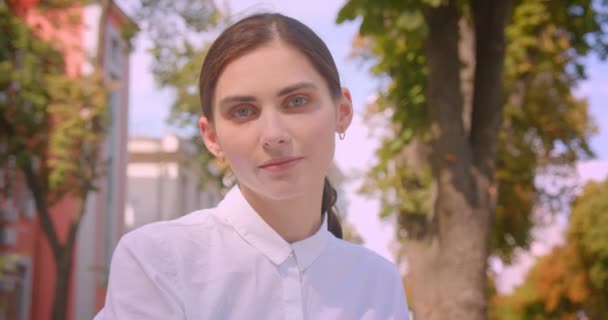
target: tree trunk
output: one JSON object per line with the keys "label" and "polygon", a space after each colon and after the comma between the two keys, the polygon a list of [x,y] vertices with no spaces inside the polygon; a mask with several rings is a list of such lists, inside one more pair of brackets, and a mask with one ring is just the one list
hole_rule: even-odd
{"label": "tree trunk", "polygon": [[[66,320],[69,304],[69,302],[74,255],[74,251],[78,230],[84,214],[87,200],[88,191],[79,194],[79,203],[72,215],[71,223],[69,227],[66,241],[57,255],[55,255],[56,273],[56,283],[52,314],[51,320]],[[83,181],[83,187],[87,183]]]}
{"label": "tree trunk", "polygon": [[[416,319],[433,320],[445,319],[480,320],[487,318],[487,258],[489,250],[489,233],[491,217],[495,207],[494,169],[496,156],[495,152],[502,110],[501,84],[501,73],[504,59],[504,36],[489,42],[487,37],[476,39],[476,62],[470,133],[467,122],[463,120],[463,101],[459,52],[459,13],[453,1],[448,4],[425,10],[428,33],[425,46],[428,71],[427,82],[428,111],[431,124],[431,163],[436,197],[432,209],[427,218],[427,233],[422,237],[408,239],[405,246],[409,269],[406,283],[412,288],[410,296],[412,310]],[[492,15],[484,21],[505,18],[504,4],[509,1],[490,2],[477,13],[504,10],[498,15]],[[484,28],[496,28],[485,32],[484,36],[504,33],[504,22],[493,24],[484,24]],[[473,1],[474,10],[483,5]],[[479,25],[476,20],[476,32]]]}
{"label": "tree trunk", "polygon": [[22,163],[21,168],[25,176],[28,187],[32,192],[42,228],[50,245],[54,257],[56,280],[51,319],[56,320],[63,320],[67,319],[68,304],[70,294],[69,290],[73,263],[73,253],[78,229],[84,213],[89,188],[86,183],[82,184],[83,188],[77,199],[78,205],[72,215],[71,223],[68,230],[67,238],[64,244],[61,244],[53,225],[48,206],[47,197],[44,192],[39,183],[40,179],[35,175],[31,161]]}
{"label": "tree trunk", "polygon": [[[77,233],[80,223],[85,212],[85,206],[87,199],[88,193],[92,188],[89,181],[82,181],[83,192],[78,195],[79,207],[73,212],[70,226],[65,244],[61,246],[61,250],[55,250],[56,282],[51,319],[54,320],[66,320],[68,315],[71,281],[74,257],[73,253],[75,246]],[[104,57],[105,41],[106,34],[105,29],[105,23],[108,18],[111,2],[107,0],[102,0],[97,2],[101,9],[99,21],[97,39],[97,49],[94,61],[95,67],[103,70],[104,65],[103,61]],[[95,157],[90,159],[92,162],[90,172],[95,173],[96,161]],[[94,151],[93,155],[98,155]],[[56,244],[59,241],[55,240]]]}
{"label": "tree trunk", "polygon": [[71,274],[73,263],[73,245],[69,246],[63,246],[59,257],[55,257],[55,262],[56,268],[55,272],[56,276],[56,281],[51,320],[67,320],[67,313],[69,305]]}

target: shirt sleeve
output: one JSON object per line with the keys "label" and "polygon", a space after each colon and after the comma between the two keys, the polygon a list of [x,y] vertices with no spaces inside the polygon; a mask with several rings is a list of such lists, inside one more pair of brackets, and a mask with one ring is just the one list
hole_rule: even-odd
{"label": "shirt sleeve", "polygon": [[105,305],[93,320],[124,320],[185,319],[183,309],[176,288],[178,282],[174,261],[169,254],[166,243],[160,243],[148,235],[136,232],[135,234],[127,234],[119,241],[112,258],[106,295]]}
{"label": "shirt sleeve", "polygon": [[393,268],[393,272],[392,283],[393,284],[392,297],[393,300],[391,304],[392,305],[392,309],[387,319],[400,320],[410,320],[409,311],[402,278],[397,268]]}
{"label": "shirt sleeve", "polygon": [[399,280],[396,291],[397,289],[396,300],[397,298],[396,305],[397,307],[395,311],[395,319],[399,319],[408,320],[410,319],[408,306],[407,304],[407,300],[401,278],[399,276]]}

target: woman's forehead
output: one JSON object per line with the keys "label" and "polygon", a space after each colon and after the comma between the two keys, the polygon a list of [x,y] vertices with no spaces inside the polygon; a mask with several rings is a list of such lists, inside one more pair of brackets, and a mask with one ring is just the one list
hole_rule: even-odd
{"label": "woman's forehead", "polygon": [[281,42],[273,41],[238,58],[228,64],[218,79],[216,90],[216,96],[219,100],[223,95],[246,94],[252,94],[256,92],[270,91],[275,93],[285,87],[303,83],[311,83],[320,88],[323,84],[323,79],[305,55],[296,49]]}

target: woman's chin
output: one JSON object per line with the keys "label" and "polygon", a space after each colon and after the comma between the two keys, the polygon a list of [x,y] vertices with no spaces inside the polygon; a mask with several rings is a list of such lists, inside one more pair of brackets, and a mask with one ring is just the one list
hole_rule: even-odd
{"label": "woman's chin", "polygon": [[250,189],[256,194],[269,200],[278,201],[285,201],[297,198],[303,196],[305,193],[305,189],[304,187],[291,184],[271,183],[265,183]]}
{"label": "woman's chin", "polygon": [[293,199],[304,195],[305,193],[302,188],[290,187],[279,187],[275,188],[265,188],[263,195],[269,199],[276,201],[284,201]]}

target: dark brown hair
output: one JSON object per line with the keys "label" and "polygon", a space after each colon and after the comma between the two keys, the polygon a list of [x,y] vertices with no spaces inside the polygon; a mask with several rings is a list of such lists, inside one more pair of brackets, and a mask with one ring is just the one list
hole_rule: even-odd
{"label": "dark brown hair", "polygon": [[[212,122],[214,116],[213,107],[214,95],[217,82],[221,74],[228,64],[242,56],[256,49],[273,41],[279,40],[291,46],[306,56],[315,69],[325,80],[330,93],[334,99],[340,98],[342,94],[339,76],[337,68],[329,50],[322,40],[308,27],[295,19],[276,13],[261,13],[244,18],[223,31],[210,47],[203,64],[199,79],[199,91],[203,114]],[[328,228],[336,237],[342,238],[342,230],[336,209],[337,193],[325,177],[321,213],[327,212]]]}

